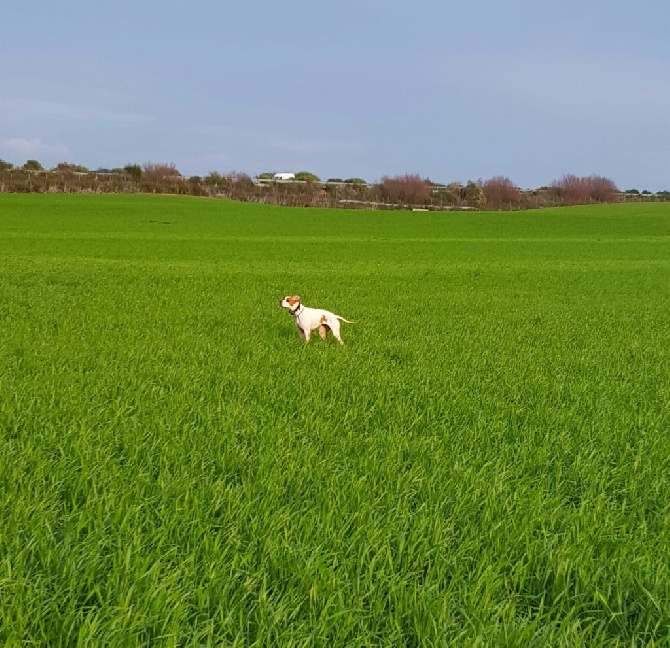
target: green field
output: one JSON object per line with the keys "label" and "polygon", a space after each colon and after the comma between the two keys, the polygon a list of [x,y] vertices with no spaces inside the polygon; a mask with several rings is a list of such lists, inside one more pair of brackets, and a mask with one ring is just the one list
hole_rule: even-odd
{"label": "green field", "polygon": [[[0,642],[10,645],[164,646],[666,646],[670,640],[670,204],[598,206],[515,213],[405,213],[288,209],[201,199],[153,196],[0,195]],[[301,342],[292,319],[277,300],[297,291],[306,305],[330,309],[357,323],[342,326],[346,345]]]}

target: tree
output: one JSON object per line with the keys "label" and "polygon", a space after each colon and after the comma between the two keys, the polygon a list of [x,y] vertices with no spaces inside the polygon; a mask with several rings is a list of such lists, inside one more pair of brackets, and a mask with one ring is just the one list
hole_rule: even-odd
{"label": "tree", "polygon": [[610,179],[603,176],[596,175],[592,175],[587,178],[589,189],[589,197],[591,201],[596,202],[603,203],[618,202],[620,198],[620,193],[615,183]]}
{"label": "tree", "polygon": [[361,178],[355,177],[351,178],[349,178],[344,180],[345,183],[359,185],[363,185],[367,184],[365,180]]}
{"label": "tree", "polygon": [[295,180],[297,181],[316,182],[320,182],[320,178],[316,175],[310,172],[304,171],[295,173]]}
{"label": "tree", "polygon": [[521,194],[519,190],[509,178],[505,176],[496,176],[479,183],[486,199],[486,204],[494,209],[508,209],[518,207],[521,199]]}
{"label": "tree", "polygon": [[260,173],[257,177],[259,179],[266,180],[270,180],[274,178],[275,172],[262,172],[264,173]]}
{"label": "tree", "polygon": [[595,175],[580,177],[570,174],[566,174],[560,179],[553,182],[550,188],[551,193],[563,204],[571,205],[586,204],[593,202],[603,203],[610,202],[617,202],[620,195],[615,183],[611,179],[601,176]]}
{"label": "tree", "polygon": [[247,173],[233,171],[227,175],[227,179],[230,184],[230,197],[237,200],[248,201],[252,199],[255,193],[256,187],[251,177]]}
{"label": "tree", "polygon": [[562,204],[570,205],[585,204],[589,202],[589,189],[588,184],[585,179],[572,174],[565,174],[559,179],[552,182],[550,188],[552,194]]}
{"label": "tree", "polygon": [[453,182],[448,185],[439,185],[433,188],[433,197],[437,199],[440,204],[455,205],[459,204],[461,199],[465,192],[464,187],[458,182]]}
{"label": "tree", "polygon": [[472,181],[468,181],[463,191],[463,196],[466,203],[473,207],[481,207],[486,204],[486,197],[481,187]]}
{"label": "tree", "polygon": [[57,165],[55,170],[63,172],[69,172],[88,173],[89,169],[84,166],[70,163],[66,162],[62,162]]}
{"label": "tree", "polygon": [[129,176],[133,179],[137,181],[141,179],[143,174],[143,168],[138,164],[128,164],[123,167],[123,171]]}
{"label": "tree", "polygon": [[211,171],[204,179],[204,183],[211,186],[216,186],[224,181],[224,177],[219,173],[215,171]]}
{"label": "tree", "polygon": [[381,179],[379,185],[383,198],[391,202],[405,204],[423,204],[428,200],[430,193],[430,186],[428,182],[416,174],[406,174],[392,177],[384,176]]}
{"label": "tree", "polygon": [[9,170],[14,168],[14,165],[1,159],[0,160],[0,171],[5,170]]}
{"label": "tree", "polygon": [[145,162],[142,167],[144,179],[155,182],[159,182],[163,180],[172,180],[181,177],[181,174],[177,169],[175,165],[171,163],[161,163]]}
{"label": "tree", "polygon": [[39,161],[32,159],[28,159],[25,163],[22,168],[25,170],[40,171],[44,170],[43,167]]}

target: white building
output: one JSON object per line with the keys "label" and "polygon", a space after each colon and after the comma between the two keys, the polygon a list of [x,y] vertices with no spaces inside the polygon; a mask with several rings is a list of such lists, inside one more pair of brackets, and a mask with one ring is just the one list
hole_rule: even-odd
{"label": "white building", "polygon": [[273,180],[295,180],[295,173],[289,173],[283,172],[285,173],[279,172],[281,173],[275,173],[273,177]]}

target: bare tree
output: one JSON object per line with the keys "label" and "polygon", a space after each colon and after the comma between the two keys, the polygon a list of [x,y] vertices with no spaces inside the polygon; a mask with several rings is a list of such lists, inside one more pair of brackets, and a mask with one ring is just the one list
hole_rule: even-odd
{"label": "bare tree", "polygon": [[620,200],[620,193],[615,183],[610,179],[603,176],[591,175],[588,179],[590,199],[594,202],[604,203],[617,202]]}
{"label": "bare tree", "polygon": [[425,204],[430,196],[430,183],[416,174],[406,174],[404,175],[391,177],[387,176],[383,176],[380,181],[379,186],[384,199],[395,203],[418,204]]}
{"label": "bare tree", "polygon": [[181,177],[181,173],[177,169],[175,165],[171,163],[159,163],[147,162],[142,165],[143,173],[145,180],[156,183],[165,180],[173,180]]}
{"label": "bare tree", "polygon": [[485,196],[487,207],[494,209],[515,209],[519,207],[521,199],[521,194],[519,190],[509,178],[505,176],[499,175],[484,181],[480,181],[479,184]]}
{"label": "bare tree", "polygon": [[619,193],[618,189],[613,181],[602,176],[593,175],[584,177],[579,177],[568,173],[560,179],[553,182],[550,187],[553,199],[560,204],[568,205],[587,204],[593,202],[615,202],[619,200]]}
{"label": "bare tree", "polygon": [[558,180],[551,182],[550,189],[553,197],[559,204],[570,205],[585,204],[589,202],[589,190],[588,183],[585,179],[572,174],[565,174]]}

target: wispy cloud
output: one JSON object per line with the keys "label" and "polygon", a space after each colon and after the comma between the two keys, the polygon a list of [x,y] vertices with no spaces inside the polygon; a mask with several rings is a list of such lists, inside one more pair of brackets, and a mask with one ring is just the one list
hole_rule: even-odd
{"label": "wispy cloud", "polygon": [[0,117],[7,119],[19,116],[23,117],[30,116],[77,121],[98,121],[119,124],[141,124],[151,122],[156,119],[152,116],[140,113],[120,111],[104,108],[94,107],[82,104],[18,99],[0,99]]}
{"label": "wispy cloud", "polygon": [[15,137],[0,141],[0,150],[7,153],[25,158],[36,157],[40,155],[47,155],[51,156],[60,155],[65,155],[69,152],[67,146],[59,144],[54,145],[45,143],[39,137],[33,138],[25,138]]}
{"label": "wispy cloud", "polygon": [[264,150],[268,148],[284,152],[296,153],[357,154],[366,150],[364,143],[354,140],[336,138],[308,137],[297,137],[285,131],[280,132],[263,126],[255,126],[249,127],[242,123],[237,123],[233,126],[224,124],[208,125],[197,124],[192,127],[192,132],[212,138],[241,140],[247,143],[252,142]]}
{"label": "wispy cloud", "polygon": [[280,138],[271,139],[268,143],[270,147],[286,151],[302,153],[353,153],[362,152],[364,148],[363,144],[359,142],[347,140],[327,139],[296,139],[285,137],[278,137]]}

